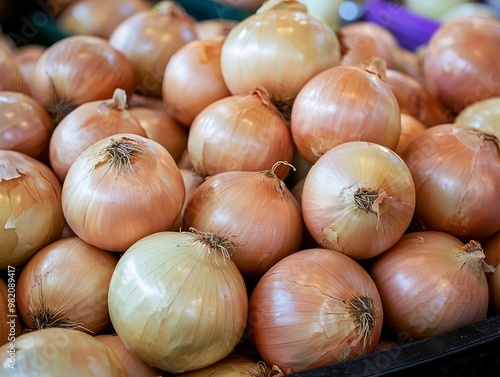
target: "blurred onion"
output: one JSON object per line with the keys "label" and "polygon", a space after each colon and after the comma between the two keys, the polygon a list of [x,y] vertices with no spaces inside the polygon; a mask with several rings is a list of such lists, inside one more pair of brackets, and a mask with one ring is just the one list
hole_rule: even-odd
{"label": "blurred onion", "polygon": [[493,134],[500,138],[500,96],[474,102],[463,109],[455,118],[454,123],[471,126],[482,130],[487,133]]}

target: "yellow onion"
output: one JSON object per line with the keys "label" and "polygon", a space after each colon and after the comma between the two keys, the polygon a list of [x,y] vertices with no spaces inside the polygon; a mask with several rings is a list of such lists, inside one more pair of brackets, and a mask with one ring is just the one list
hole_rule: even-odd
{"label": "yellow onion", "polygon": [[108,39],[116,27],[127,18],[138,12],[149,10],[151,6],[148,1],[140,0],[108,0],[104,1],[96,0],[79,0],[69,5],[58,17],[57,23],[62,32],[71,35],[79,34],[92,35]]}
{"label": "yellow onion", "polygon": [[482,244],[484,250],[485,256],[485,262],[490,265],[496,268],[500,263],[500,232],[497,232],[483,241]]}
{"label": "yellow onion", "polygon": [[0,91],[0,149],[17,151],[29,156],[36,158],[48,148],[50,139],[54,129],[54,125],[49,115],[42,105],[28,95],[18,92],[12,92]]}
{"label": "yellow onion", "polygon": [[442,25],[432,36],[425,49],[424,62],[425,78],[432,92],[456,113],[460,112],[463,108],[475,102],[500,95],[500,66],[496,59],[496,50],[500,42],[500,20],[477,16],[471,16],[458,19]]}
{"label": "yellow onion", "polygon": [[46,245],[57,240],[64,226],[64,219],[61,207],[61,186],[55,174],[44,164],[30,157],[18,152],[0,150],[0,269],[5,269],[9,266],[19,266],[25,263],[33,254]]}
{"label": "yellow onion", "polygon": [[223,172],[209,178],[196,189],[186,206],[183,218],[183,228],[195,228],[231,238],[235,244],[231,257],[245,279],[258,279],[270,268],[281,259],[298,250],[301,243],[303,224],[299,205],[287,187],[275,174],[275,169],[282,163],[276,163],[271,169],[259,172],[237,171]]}
{"label": "yellow onion", "polygon": [[454,120],[454,123],[461,124],[478,128],[488,133],[493,134],[500,138],[500,96],[477,101],[467,106],[458,114]]}
{"label": "yellow onion", "polygon": [[25,81],[21,70],[18,64],[15,60],[12,54],[4,47],[0,46],[0,72],[2,72],[0,76],[0,91],[12,91],[26,93],[30,92],[28,86]]}
{"label": "yellow onion", "polygon": [[[285,120],[281,114],[270,101],[268,94],[263,90],[257,89],[250,94],[230,96],[216,101],[200,112],[191,125],[188,138],[188,150],[190,160],[195,171],[202,176],[210,176],[226,171],[259,171],[267,169],[278,160],[290,161],[293,157],[293,144],[289,129]],[[277,171],[279,178],[284,179],[289,172],[289,168],[281,165]]]}
{"label": "yellow onion", "polygon": [[15,269],[13,268],[7,270],[7,283],[2,279],[0,279],[0,315],[3,320],[0,323],[0,345],[9,344],[15,342],[16,337],[20,335],[21,331],[21,324],[20,320],[17,316],[16,293],[16,286],[17,278]]}
{"label": "yellow onion", "polygon": [[218,18],[216,19],[209,19],[203,20],[196,22],[195,27],[197,31],[198,40],[216,39],[221,37],[224,38],[228,35],[229,31],[239,22],[232,19]]}
{"label": "yellow onion", "polygon": [[289,113],[293,100],[301,88],[316,74],[328,68],[340,64],[340,44],[333,31],[324,20],[308,14],[305,6],[297,1],[277,1],[266,8],[266,2],[255,14],[248,17],[233,27],[226,38],[221,51],[221,65],[222,75],[232,95],[246,94],[257,88],[265,88],[274,104],[285,113]]}
{"label": "yellow onion", "polygon": [[183,373],[177,374],[176,377],[245,377],[280,377],[276,374],[272,374],[271,369],[262,361],[254,357],[236,353],[232,353],[221,361],[201,369]]}
{"label": "yellow onion", "polygon": [[338,252],[318,248],[299,251],[283,259],[273,266],[258,282],[250,298],[248,322],[251,330],[251,340],[264,360],[270,365],[276,365],[286,374],[294,373],[317,367],[323,366],[371,353],[377,348],[383,321],[383,308],[376,286],[366,271],[352,259]]}
{"label": "yellow onion", "polygon": [[204,182],[205,178],[197,174],[191,169],[183,168],[179,168],[183,178],[185,189],[186,194],[184,203],[180,214],[177,220],[170,230],[177,231],[182,229],[182,223],[185,210],[187,204],[194,193],[199,186]]}
{"label": "yellow onion", "polygon": [[449,234],[441,232],[425,231],[406,234],[389,250],[376,258],[369,271],[376,285],[381,297],[384,310],[385,324],[393,333],[399,335],[404,334],[409,341],[435,336],[486,318],[488,307],[488,285],[483,271],[484,253],[478,242],[472,241],[464,245],[460,240]]}
{"label": "yellow onion", "polygon": [[472,127],[455,124],[443,124],[426,129],[404,151],[402,156],[412,175],[416,191],[415,217],[421,221],[425,229],[446,232],[464,240],[481,240],[500,230],[500,210],[498,202],[498,182],[500,182],[500,143],[497,137]]}
{"label": "yellow onion", "polygon": [[67,37],[48,47],[38,60],[33,75],[33,81],[31,87],[34,98],[44,105],[57,123],[76,107],[85,103],[100,100],[105,100],[111,98],[116,88],[120,88],[130,93],[133,87],[133,71],[132,66],[125,56],[111,46],[107,40],[92,36],[83,35]]}
{"label": "yellow onion", "polygon": [[28,89],[27,94],[32,92],[31,88],[35,67],[39,58],[47,48],[46,46],[33,44],[28,44],[17,48],[14,53],[14,58],[18,65]]}
{"label": "yellow onion", "polygon": [[409,75],[396,70],[388,69],[386,72],[386,82],[395,96],[401,112],[408,114],[416,118],[426,126],[431,126],[451,122],[454,116],[439,100],[430,93],[424,85]]}
{"label": "yellow onion", "polygon": [[120,338],[117,334],[104,334],[95,336],[95,338],[105,345],[107,345],[120,360],[123,364],[129,376],[144,377],[162,377],[167,376],[167,372],[151,367],[130,350],[126,348]]}
{"label": "yellow onion", "polygon": [[115,89],[112,99],[94,101],[83,104],[78,107],[66,116],[57,126],[50,141],[49,157],[51,166],[58,177],[63,182],[70,167],[76,159],[82,152],[93,144],[106,137],[121,133],[129,133],[143,136],[147,135],[137,120],[131,116],[127,110],[126,95],[125,91],[121,89]]}
{"label": "yellow onion", "polygon": [[231,94],[227,88],[221,74],[220,61],[221,48],[224,38],[205,40],[195,40],[188,43],[174,53],[166,66],[162,85],[163,101],[170,115],[183,125],[189,127],[197,115],[205,108],[212,103]]}
{"label": "yellow onion", "polygon": [[410,172],[403,160],[394,152],[378,144],[363,142],[348,142],[335,147],[321,157],[312,167],[305,179],[302,195],[302,208],[305,225],[318,244],[323,247],[343,253],[355,259],[367,259],[382,253],[395,244],[405,232],[413,217],[415,206],[415,189]]}
{"label": "yellow onion", "polygon": [[404,113],[401,113],[401,132],[400,136],[395,152],[401,157],[404,151],[412,141],[427,129],[427,126],[412,116]]}
{"label": "yellow onion", "polygon": [[157,142],[167,149],[167,151],[171,154],[175,161],[179,160],[182,154],[187,147],[188,134],[184,128],[168,114],[165,108],[158,108],[142,106],[129,108],[128,112],[132,117],[136,119],[145,133],[146,137]]}
{"label": "yellow onion", "polygon": [[150,365],[172,373],[176,373],[203,368],[224,358],[235,348],[244,332],[248,313],[248,299],[244,280],[234,263],[227,256],[232,247],[231,242],[226,238],[204,232],[159,232],[143,238],[130,247],[121,258],[112,277],[108,299],[112,324],[125,346]]}
{"label": "yellow onion", "polygon": [[151,10],[139,12],[127,18],[115,28],[109,39],[110,44],[125,55],[133,65],[135,73],[135,90],[141,93],[158,97],[162,97],[162,82],[166,66],[172,55],[181,47],[193,40],[198,39],[194,21],[179,3],[167,0],[163,0],[154,5]]}
{"label": "yellow onion", "polygon": [[396,98],[385,80],[385,63],[378,58],[356,66],[338,66],[327,69],[314,77],[301,89],[294,103],[291,116],[291,131],[294,143],[298,151],[305,160],[312,164],[330,149],[345,142],[354,141],[365,141],[379,144],[393,150],[398,142],[401,130],[401,123],[400,111]]}
{"label": "yellow onion", "polygon": [[113,351],[89,334],[69,329],[55,328],[49,328],[23,334],[17,338],[15,343],[8,343],[0,347],[0,351],[3,356],[0,368],[0,374],[7,376],[23,377],[68,376],[91,377],[101,376],[112,377],[128,377],[126,369]]}
{"label": "yellow onion", "polygon": [[89,244],[104,250],[123,252],[139,239],[156,232],[169,229],[178,218],[185,198],[184,186],[182,176],[169,152],[159,144],[147,138],[130,134],[119,134],[102,139],[85,150],[75,161],[69,170],[63,185],[62,204],[66,221],[75,234]]}

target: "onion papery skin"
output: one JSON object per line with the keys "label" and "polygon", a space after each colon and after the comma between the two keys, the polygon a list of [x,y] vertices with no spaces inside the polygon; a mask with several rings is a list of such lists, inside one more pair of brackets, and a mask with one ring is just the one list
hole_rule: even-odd
{"label": "onion papery skin", "polygon": [[0,72],[2,72],[0,79],[0,91],[12,91],[25,93],[29,93],[29,89],[24,79],[22,72],[19,67],[12,54],[4,47],[0,46]]}
{"label": "onion papery skin", "polygon": [[134,134],[145,137],[147,135],[138,121],[130,115],[126,108],[126,93],[120,89],[115,91],[113,99],[101,100],[89,102],[79,106],[65,117],[57,126],[50,141],[49,156],[51,166],[61,182],[64,180],[70,167],[81,153],[89,147],[100,140],[113,135],[123,133],[127,133]]}
{"label": "onion papery skin", "polygon": [[[260,279],[251,296],[249,310],[249,325],[251,329],[251,340],[265,361],[270,365],[276,365],[286,374],[298,372],[339,362],[373,352],[378,344],[383,320],[382,304],[374,283],[366,271],[352,259],[340,253],[323,249],[306,249],[293,254],[283,259],[274,266]],[[361,323],[352,309],[360,301],[365,303],[369,310],[361,312],[366,315],[365,332],[361,328]]]}
{"label": "onion papery skin", "polygon": [[[323,247],[343,253],[355,259],[367,259],[384,252],[394,245],[404,233],[411,221],[415,207],[415,189],[410,172],[401,158],[394,152],[380,145],[366,142],[348,142],[331,149],[314,164],[305,179],[302,195],[302,209],[305,225],[315,240]],[[356,201],[358,197],[363,207]],[[372,199],[367,199],[367,195],[372,196]]]}
{"label": "onion papery skin", "polygon": [[432,36],[425,49],[424,60],[424,74],[431,91],[456,113],[460,112],[463,108],[475,102],[500,95],[500,65],[494,52],[500,43],[500,20],[485,17],[471,16],[458,19],[442,25]]}
{"label": "onion papery skin", "polygon": [[500,230],[500,209],[497,203],[500,178],[500,156],[498,139],[475,128],[456,124],[444,124],[429,128],[422,133],[407,147],[402,156],[412,174],[417,195],[416,200],[415,217],[423,223],[425,229],[446,232],[466,241],[472,239],[481,240]]}
{"label": "onion papery skin", "polygon": [[231,95],[222,77],[220,62],[221,50],[224,38],[207,40],[194,40],[179,48],[172,56],[166,66],[162,85],[163,101],[170,115],[184,126],[189,127],[197,115],[206,107],[217,100]]}
{"label": "onion papery skin", "polygon": [[[193,122],[189,131],[188,142],[188,151],[190,160],[195,171],[202,176],[210,176],[227,171],[260,171],[268,169],[277,161],[292,161],[294,149],[290,131],[285,120],[269,100],[266,92],[259,89],[249,94],[230,96],[216,101],[200,112]],[[287,166],[279,166],[276,172],[280,179],[284,179],[288,174],[290,170]]]}
{"label": "onion papery skin", "polygon": [[[166,149],[154,141],[137,135],[127,134],[119,134],[101,140],[85,150],[73,163],[63,184],[62,205],[66,221],[75,234],[89,244],[104,250],[123,252],[139,239],[156,232],[169,229],[179,216],[185,197],[183,178],[173,159]],[[119,153],[120,149],[127,149],[128,163],[112,157],[112,153]]]}
{"label": "onion papery skin", "polygon": [[69,329],[49,328],[22,334],[15,340],[15,352],[11,351],[9,342],[0,348],[0,352],[5,355],[14,354],[15,366],[13,371],[8,357],[3,357],[0,369],[0,373],[11,376],[22,377],[67,376],[92,377],[128,377],[125,368],[113,351],[90,335],[82,332]]}
{"label": "onion papery skin", "polygon": [[375,259],[369,271],[380,293],[384,309],[385,323],[394,334],[404,334],[408,341],[418,340],[441,334],[486,318],[488,307],[488,287],[483,268],[484,254],[480,251],[467,252],[463,243],[454,236],[441,232],[426,231],[405,234],[395,246]]}
{"label": "onion papery skin", "polygon": [[94,335],[106,329],[110,324],[107,302],[107,298],[110,280],[118,260],[117,256],[113,253],[96,248],[86,243],[77,237],[69,237],[52,243],[38,251],[27,263],[20,274],[16,292],[20,317],[29,329],[34,330],[51,327],[64,327],[83,331]]}
{"label": "onion papery skin", "polygon": [[404,151],[412,141],[416,138],[427,129],[427,126],[420,121],[416,118],[408,114],[402,113],[401,116],[401,132],[399,141],[395,151],[401,157]]}
{"label": "onion papery skin", "polygon": [[167,377],[167,372],[151,367],[143,361],[135,354],[131,350],[127,349],[117,334],[104,334],[95,336],[96,339],[110,348],[121,361],[127,371],[128,376],[147,377]]}
{"label": "onion papery skin", "polygon": [[471,104],[466,107],[458,114],[454,120],[454,123],[475,127],[500,138],[500,96],[477,101]]}
{"label": "onion papery skin", "polygon": [[7,283],[0,279],[0,317],[6,319],[0,323],[0,346],[15,341],[16,337],[20,335],[21,331],[21,324],[19,320],[15,320],[15,318],[10,316],[17,314],[16,302],[12,299],[15,297],[16,287],[16,277],[15,272],[9,270],[8,273]]}
{"label": "onion papery skin", "polygon": [[[314,75],[328,68],[340,64],[340,44],[333,31],[324,20],[310,15],[303,11],[284,9],[268,9],[248,17],[233,27],[226,38],[221,51],[221,65],[222,75],[230,92],[234,95],[249,93],[256,88],[263,88],[268,91],[271,99],[280,109],[288,108],[299,91]],[[291,9],[297,2],[291,1]]]}
{"label": "onion papery skin", "polygon": [[182,232],[159,232],[143,238],[126,251],[120,260],[111,280],[108,303],[113,326],[125,345],[150,365],[172,373],[176,373],[203,368],[224,358],[234,349],[243,334],[248,314],[248,298],[244,281],[236,266],[219,250],[209,245],[206,240],[214,236]]}
{"label": "onion papery skin", "polygon": [[44,164],[19,152],[0,150],[0,269],[7,269],[8,265],[16,267],[25,263],[33,254],[46,245],[58,239],[64,225],[64,218],[61,206],[61,185],[53,172]]}
{"label": "onion papery skin", "polygon": [[116,50],[104,39],[98,37],[82,35],[66,37],[47,48],[38,60],[33,76],[32,91],[34,98],[40,102],[48,111],[58,124],[70,111],[85,103],[100,100],[105,100],[112,97],[115,89],[120,88],[130,95],[133,87],[133,69],[131,64],[123,54]]}
{"label": "onion papery skin", "polygon": [[204,377],[208,376],[213,377],[268,377],[275,376],[267,365],[262,361],[254,357],[241,354],[233,353],[220,361],[204,368],[188,372],[177,374],[176,377]]}
{"label": "onion papery skin", "polygon": [[148,138],[157,142],[167,149],[175,161],[179,161],[182,154],[187,147],[188,134],[184,128],[176,121],[172,118],[164,108],[162,109],[143,107],[134,107],[129,109],[129,114],[137,120]]}
{"label": "onion papery skin", "polygon": [[446,108],[436,97],[434,97],[424,85],[409,75],[389,68],[386,72],[386,81],[396,98],[401,112],[412,116],[416,118],[428,127],[451,122],[455,116],[451,110]]}
{"label": "onion papery skin", "polygon": [[104,1],[94,0],[80,0],[73,3],[65,9],[58,18],[57,22],[61,30],[70,35],[91,35],[107,39],[109,38],[116,27],[127,18],[138,12],[150,10],[151,6],[147,1],[141,0],[108,0]]}
{"label": "onion papery skin", "polygon": [[162,97],[162,82],[166,66],[173,54],[181,47],[189,42],[197,39],[197,33],[194,20],[188,15],[180,4],[173,1],[166,0],[156,3],[152,10],[139,12],[128,18],[115,28],[109,39],[109,43],[124,54],[133,65],[135,77],[135,91],[145,95],[149,95],[160,98]]}
{"label": "onion papery skin", "polygon": [[42,105],[28,95],[18,92],[8,92],[2,91],[0,94],[0,149],[17,151],[29,156],[36,158],[44,151],[48,148],[50,139],[54,129],[54,125],[51,118]]}
{"label": "onion papery skin", "polygon": [[[388,85],[371,67],[366,69],[361,66],[336,66],[322,72],[309,81],[300,91],[293,105],[291,117],[291,131],[294,143],[298,151],[307,162],[313,164],[325,153],[332,148],[340,144],[351,141],[364,141],[376,143],[385,146],[390,149],[395,149],[401,132],[400,117],[400,110],[396,99]],[[382,73],[385,69],[381,67]]]}
{"label": "onion papery skin", "polygon": [[239,269],[246,281],[257,281],[266,271],[283,258],[299,250],[302,238],[303,225],[300,207],[292,193],[288,190],[284,184],[271,170],[259,172],[234,171],[221,173],[209,178],[196,189],[186,206],[183,218],[183,229],[191,228],[200,229],[223,236],[229,237],[235,244],[231,259]]}

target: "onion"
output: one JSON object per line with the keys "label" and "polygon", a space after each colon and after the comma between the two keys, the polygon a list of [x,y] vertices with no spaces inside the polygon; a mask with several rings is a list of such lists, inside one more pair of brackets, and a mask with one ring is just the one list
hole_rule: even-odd
{"label": "onion", "polygon": [[203,40],[207,40],[221,38],[219,37],[225,38],[228,34],[231,29],[239,22],[232,19],[218,18],[216,19],[209,19],[197,21],[195,25],[197,31],[198,39]]}
{"label": "onion", "polygon": [[47,47],[42,45],[29,44],[17,48],[14,53],[14,59],[17,63],[28,89],[27,93],[31,93],[31,86],[33,81],[34,71],[38,60],[43,53]]}
{"label": "onion", "polygon": [[431,91],[456,113],[460,112],[466,106],[483,99],[500,96],[500,66],[497,62],[495,52],[500,42],[500,21],[485,17],[473,16],[455,20],[441,26],[432,36],[425,50],[424,61],[425,76]]}
{"label": "onion", "polygon": [[321,18],[326,21],[333,30],[337,30],[342,21],[339,15],[339,9],[343,1],[337,0],[298,0],[307,6],[307,10],[310,14]]}
{"label": "onion", "polygon": [[162,82],[166,66],[171,57],[180,47],[193,40],[198,39],[194,21],[179,3],[172,1],[165,0],[156,3],[150,11],[139,12],[126,19],[114,30],[109,39],[110,44],[125,55],[133,64],[135,72],[135,85],[138,92],[158,97],[162,97]]}
{"label": "onion", "polygon": [[404,113],[401,113],[401,132],[399,141],[395,151],[401,157],[404,151],[412,141],[427,129],[427,126],[412,116]]}
{"label": "onion", "polygon": [[101,376],[112,377],[127,377],[126,369],[113,351],[90,335],[82,332],[69,329],[49,328],[23,334],[16,339],[15,344],[8,343],[0,347],[0,352],[4,355],[0,369],[0,373],[5,375],[38,377],[47,376],[68,376],[91,377]]}
{"label": "onion", "polygon": [[[489,280],[489,290],[490,294],[489,295],[491,303],[490,304],[492,314],[496,315],[500,315],[500,273],[494,273]],[[496,268],[498,271],[500,265],[497,265]]]}
{"label": "onion", "polygon": [[130,93],[133,86],[133,71],[130,62],[119,52],[110,46],[106,40],[92,36],[71,36],[63,39],[47,48],[38,61],[33,75],[32,92],[35,99],[45,106],[57,123],[64,118],[67,114],[80,105],[89,102],[111,98],[116,88],[120,88]]}
{"label": "onion", "polygon": [[223,38],[207,40],[197,40],[189,42],[174,53],[166,66],[162,86],[164,104],[172,117],[182,124],[189,127],[197,115],[205,108],[212,103],[231,94],[227,88],[222,76],[220,65],[220,57]]}
{"label": "onion", "polygon": [[18,92],[8,92],[4,91],[0,93],[0,149],[17,151],[29,156],[35,158],[48,148],[50,139],[54,129],[53,123],[49,115],[43,107],[38,102],[28,95]]}
{"label": "onion", "polygon": [[143,238],[128,249],[120,260],[111,280],[108,303],[113,326],[125,345],[149,365],[174,373],[198,369],[212,364],[226,357],[238,343],[245,329],[248,312],[248,300],[244,281],[236,266],[227,257],[232,246],[228,239],[216,235],[199,232],[159,232]]}
{"label": "onion", "polygon": [[493,134],[500,138],[500,96],[477,101],[467,106],[455,117],[454,123],[466,125],[478,128],[487,133]]}
{"label": "onion", "polygon": [[281,180],[275,175],[275,168],[281,164],[277,162],[271,169],[259,172],[251,172],[235,171],[221,173],[209,178],[198,187],[187,204],[183,219],[183,228],[189,228],[202,229],[206,231],[230,238],[234,237],[235,244],[231,258],[246,280],[258,279],[270,268],[281,259],[298,250],[301,242],[303,226],[300,207],[292,194]]}
{"label": "onion", "polygon": [[272,372],[270,368],[262,361],[250,356],[237,354],[231,354],[219,362],[218,362],[204,368],[179,374],[176,377],[244,377],[279,377],[275,374],[271,374]]}
{"label": "onion", "polygon": [[[497,232],[483,241],[482,244],[485,256],[485,263],[492,266],[496,268],[500,265],[500,232]],[[485,276],[490,277],[490,275],[488,274]],[[500,275],[500,270],[499,273]]]}
{"label": "onion", "polygon": [[0,79],[0,91],[13,91],[17,92],[28,93],[29,89],[25,81],[19,66],[12,55],[8,50],[1,46],[0,47],[0,72],[2,72]]}
{"label": "onion", "polygon": [[223,45],[221,53],[221,68],[223,77],[232,95],[249,93],[256,88],[263,88],[268,91],[271,99],[283,113],[288,113],[294,98],[302,87],[316,74],[328,68],[340,64],[340,47],[338,39],[331,28],[321,19],[308,14],[304,5],[294,1],[278,1],[275,9],[267,9],[265,2],[257,13],[248,17],[236,25],[229,33]]}
{"label": "onion", "polygon": [[449,22],[464,17],[477,16],[488,17],[492,18],[497,19],[499,15],[494,8],[486,4],[476,3],[466,2],[468,3],[459,4],[449,9],[440,16],[440,20],[444,23]]}
{"label": "onion", "polygon": [[251,329],[251,340],[265,361],[270,365],[276,365],[287,374],[327,365],[373,352],[378,344],[383,320],[382,304],[374,283],[366,271],[352,259],[340,253],[322,249],[307,249],[293,254],[281,260],[268,271],[259,281],[251,295],[249,309],[249,325]]}
{"label": "onion", "polygon": [[121,89],[116,89],[112,98],[105,101],[99,100],[86,103],[80,106],[67,115],[57,126],[50,141],[50,148],[49,155],[52,168],[60,180],[63,182],[70,167],[76,159],[82,152],[93,144],[106,137],[121,133],[129,133],[143,136],[147,135],[137,120],[130,115],[126,108],[126,93]]}
{"label": "onion", "polygon": [[[280,113],[270,101],[266,91],[257,89],[250,94],[230,96],[216,101],[200,112],[191,125],[188,140],[188,149],[190,160],[195,171],[202,176],[210,176],[226,171],[258,171],[267,169],[277,161],[282,160],[290,161],[293,157],[294,150],[290,131],[285,120]],[[289,172],[288,167],[281,167],[277,172],[280,179],[284,179]]]}
{"label": "onion", "polygon": [[185,197],[183,180],[175,162],[166,149],[154,141],[137,135],[127,134],[118,134],[101,140],[85,150],[75,161],[69,170],[63,185],[62,200],[63,211],[67,222],[76,235],[91,245],[106,250],[123,252],[139,239],[156,232],[169,229],[179,216]]}
{"label": "onion", "polygon": [[342,143],[352,141],[366,141],[376,143],[394,149],[397,145],[401,130],[401,121],[400,112],[397,101],[391,90],[385,81],[385,67],[382,60],[377,59],[358,66],[339,66],[328,69],[317,75],[306,84],[300,91],[294,103],[291,119],[291,131],[294,143],[298,151],[305,160],[311,164],[315,162],[330,149]]}
{"label": "onion", "polygon": [[464,240],[471,239],[480,240],[500,230],[500,208],[498,204],[498,182],[500,182],[500,150],[498,138],[474,128],[455,124],[445,124],[428,128],[407,147],[402,156],[412,174],[417,195],[416,200],[415,217],[421,221],[426,229],[446,232]]}
{"label": "onion", "polygon": [[184,128],[170,116],[164,108],[162,109],[143,107],[134,107],[129,109],[129,114],[137,120],[148,138],[157,142],[167,149],[176,162],[179,160],[182,154],[187,147],[188,134]]}
{"label": "onion", "polygon": [[1,242],[0,255],[0,269],[5,269],[9,266],[19,266],[25,263],[35,253],[41,248],[54,241],[58,238],[64,226],[64,219],[61,207],[61,186],[54,173],[44,164],[30,157],[18,152],[0,150],[0,209],[0,238]]}
{"label": "onion", "polygon": [[330,150],[313,165],[305,180],[302,196],[302,208],[305,225],[313,237],[322,247],[341,252],[355,259],[364,259],[373,257],[387,250],[397,242],[410,224],[415,209],[415,189],[410,172],[401,158],[394,152],[378,144],[363,142],[349,142],[340,145]]}
{"label": "onion", "polygon": [[431,126],[451,122],[453,118],[451,111],[446,108],[441,102],[430,93],[424,85],[412,77],[404,73],[394,70],[388,69],[386,72],[386,82],[394,94],[398,103],[401,112],[411,115],[427,126]]}
{"label": "onion", "polygon": [[179,168],[182,176],[185,188],[185,198],[183,206],[180,214],[175,224],[169,229],[173,231],[179,231],[182,227],[182,222],[186,206],[192,196],[198,187],[204,182],[204,178],[194,172],[193,170],[184,168]]}
{"label": "onion", "polygon": [[136,355],[128,349],[125,346],[117,334],[110,334],[106,335],[97,335],[95,338],[109,347],[123,364],[127,372],[128,376],[145,377],[160,377],[167,376],[167,373],[156,368],[151,367],[143,361]]}
{"label": "onion", "polygon": [[11,342],[15,342],[16,337],[20,335],[21,331],[21,325],[20,321],[16,316],[17,312],[16,303],[16,274],[15,269],[9,269],[7,273],[7,283],[0,279],[0,315],[3,320],[0,324],[0,346],[6,344],[10,344]]}
{"label": "onion", "polygon": [[70,237],[53,242],[40,250],[30,259],[20,274],[16,290],[19,313],[27,327],[33,330],[54,327],[74,329],[88,332],[94,334],[103,331],[110,323],[107,301],[110,280],[118,260],[115,254],[93,247],[76,237]]}
{"label": "onion", "polygon": [[478,242],[471,241],[465,245],[458,239],[446,233],[430,231],[407,233],[388,251],[376,258],[369,272],[376,284],[382,299],[386,326],[395,334],[403,334],[412,341],[438,335],[451,330],[485,319],[488,307],[488,287],[483,269],[484,254]]}
{"label": "onion", "polygon": [[138,12],[147,10],[152,7],[147,1],[141,0],[108,0],[104,1],[94,0],[80,0],[73,3],[65,9],[60,15],[57,20],[58,25],[63,32],[70,35],[81,34],[92,35],[108,39],[116,27],[127,18]]}
{"label": "onion", "polygon": [[439,1],[427,0],[404,0],[403,3],[409,10],[417,14],[436,19],[438,19],[444,14],[451,9],[459,4],[466,2],[468,0],[443,0]]}

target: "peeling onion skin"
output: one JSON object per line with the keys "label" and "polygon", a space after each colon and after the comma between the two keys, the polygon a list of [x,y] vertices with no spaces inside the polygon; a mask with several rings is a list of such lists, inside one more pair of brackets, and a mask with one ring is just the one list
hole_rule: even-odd
{"label": "peeling onion skin", "polygon": [[291,115],[291,131],[294,143],[298,151],[305,160],[311,164],[315,162],[325,153],[332,148],[340,144],[351,141],[365,141],[377,143],[391,149],[396,148],[401,130],[400,110],[396,98],[388,85],[383,78],[385,74],[385,63],[379,59],[368,63],[366,67],[358,66],[338,66],[325,70],[314,77],[304,85],[295,99]]}
{"label": "peeling onion skin", "polygon": [[[305,225],[315,240],[323,247],[343,253],[357,260],[371,258],[387,250],[395,244],[404,233],[411,221],[415,207],[415,189],[410,172],[402,159],[394,152],[378,144],[363,142],[348,142],[333,148],[319,159],[311,168],[305,180],[302,193],[302,208]],[[374,195],[370,205],[366,207],[360,206],[356,200],[357,196],[363,202],[368,195]]]}
{"label": "peeling onion skin", "polygon": [[417,195],[415,217],[423,223],[425,229],[446,232],[466,241],[472,239],[480,241],[500,230],[500,208],[498,202],[498,187],[500,180],[500,152],[498,139],[475,128],[456,124],[444,124],[429,128],[422,133],[407,147],[402,156],[412,174]]}
{"label": "peeling onion skin", "polygon": [[405,334],[410,342],[441,334],[466,325],[486,319],[488,307],[488,284],[483,270],[484,258],[482,251],[468,253],[464,252],[464,244],[454,236],[442,232],[425,231],[405,234],[395,246],[375,259],[369,271],[380,293],[384,309],[385,323],[394,334]]}
{"label": "peeling onion skin", "polygon": [[431,92],[436,94],[444,103],[456,113],[460,112],[465,107],[480,100],[500,95],[500,63],[496,56],[496,52],[500,43],[500,20],[486,17],[472,16],[458,19],[442,25],[432,36],[425,49],[424,58],[424,75]]}
{"label": "peeling onion skin", "polygon": [[[82,332],[69,329],[49,328],[25,333],[16,339],[15,370],[11,368],[7,357],[3,358],[0,367],[0,374],[7,376],[24,377],[65,376],[94,377],[128,377],[126,369],[113,351],[90,335]],[[0,347],[0,352],[5,355],[10,353],[10,344],[8,343]]]}
{"label": "peeling onion skin", "polygon": [[[270,365],[277,365],[285,374],[327,365],[371,353],[376,349],[382,328],[383,316],[382,304],[376,286],[366,271],[352,259],[340,253],[323,249],[306,249],[293,254],[283,259],[275,265],[260,279],[251,296],[249,310],[249,325],[251,329],[251,340],[265,361]],[[359,298],[368,298],[371,305],[370,315],[373,320],[368,328],[366,343],[360,337],[360,323],[351,309],[350,301]]]}
{"label": "peeling onion skin", "polygon": [[65,224],[61,203],[61,185],[53,172],[44,164],[19,152],[0,150],[0,269],[7,269],[8,265],[16,267],[20,266],[30,259],[33,254],[46,245],[58,239]]}
{"label": "peeling onion skin", "polygon": [[86,149],[71,165],[63,185],[62,204],[66,221],[75,234],[89,244],[104,250],[123,252],[139,239],[153,233],[169,229],[176,221],[181,211],[185,196],[185,190],[182,176],[169,152],[161,145],[147,138],[131,134],[118,134],[103,139]]}
{"label": "peeling onion skin", "polygon": [[128,249],[119,261],[111,280],[108,303],[113,326],[125,345],[150,365],[172,373],[178,373],[202,368],[223,359],[235,348],[244,333],[248,314],[248,299],[245,283],[236,266],[220,250],[211,246],[204,240],[204,236],[188,232],[159,232],[143,238]]}

